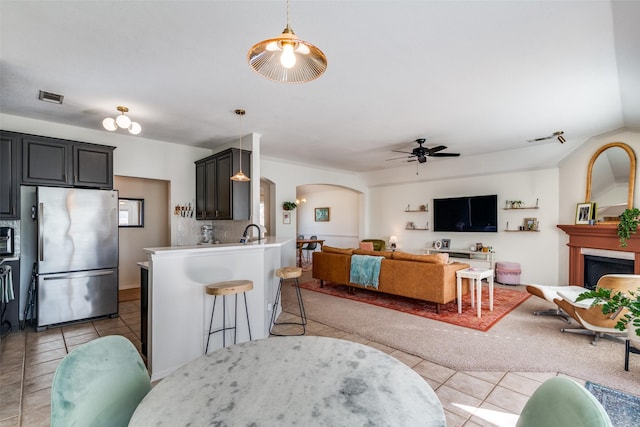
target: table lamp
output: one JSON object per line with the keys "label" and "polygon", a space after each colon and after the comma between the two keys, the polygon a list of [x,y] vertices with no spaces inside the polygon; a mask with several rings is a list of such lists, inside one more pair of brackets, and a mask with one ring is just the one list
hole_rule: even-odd
{"label": "table lamp", "polygon": [[396,245],[398,241],[398,240],[397,236],[393,235],[389,238],[390,247],[394,250],[396,249]]}

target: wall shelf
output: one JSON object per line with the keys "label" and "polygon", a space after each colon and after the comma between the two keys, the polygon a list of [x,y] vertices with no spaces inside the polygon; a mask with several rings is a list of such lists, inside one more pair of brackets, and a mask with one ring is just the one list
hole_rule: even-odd
{"label": "wall shelf", "polygon": [[536,206],[532,206],[530,207],[523,207],[505,208],[501,208],[504,210],[527,210],[538,209],[540,208]]}
{"label": "wall shelf", "polygon": [[406,210],[403,212],[418,212],[425,213],[430,211],[427,210]]}
{"label": "wall shelf", "polygon": [[428,228],[405,228],[405,230],[413,230],[411,231],[416,230],[427,231],[430,229]]}
{"label": "wall shelf", "polygon": [[509,229],[505,229],[504,232],[540,232],[540,230],[519,230]]}

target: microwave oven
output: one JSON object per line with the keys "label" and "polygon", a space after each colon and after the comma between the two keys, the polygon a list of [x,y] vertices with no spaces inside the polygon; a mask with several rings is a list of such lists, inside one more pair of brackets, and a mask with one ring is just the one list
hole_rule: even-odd
{"label": "microwave oven", "polygon": [[9,227],[0,227],[0,256],[9,256],[14,254],[14,232],[13,228]]}

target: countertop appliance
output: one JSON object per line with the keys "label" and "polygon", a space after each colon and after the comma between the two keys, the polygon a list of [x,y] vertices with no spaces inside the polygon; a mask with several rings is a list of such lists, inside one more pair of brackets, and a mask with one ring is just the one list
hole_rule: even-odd
{"label": "countertop appliance", "polygon": [[36,331],[43,331],[50,325],[99,317],[117,315],[118,309],[118,192],[114,190],[97,190],[73,188],[37,187],[37,193],[37,314]]}
{"label": "countertop appliance", "polygon": [[14,251],[14,229],[10,227],[0,227],[0,256],[9,256],[13,255]]}

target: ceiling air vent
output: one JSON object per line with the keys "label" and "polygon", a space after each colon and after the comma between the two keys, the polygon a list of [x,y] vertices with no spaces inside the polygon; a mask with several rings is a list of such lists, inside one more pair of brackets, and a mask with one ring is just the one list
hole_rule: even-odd
{"label": "ceiling air vent", "polygon": [[39,99],[43,101],[60,104],[62,104],[64,96],[54,93],[41,90],[39,92]]}

